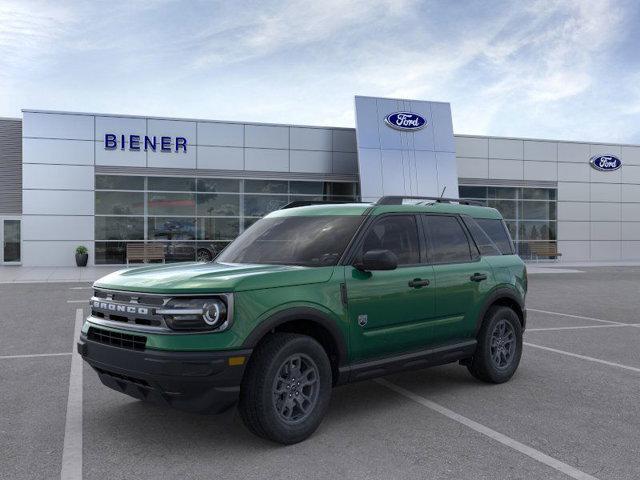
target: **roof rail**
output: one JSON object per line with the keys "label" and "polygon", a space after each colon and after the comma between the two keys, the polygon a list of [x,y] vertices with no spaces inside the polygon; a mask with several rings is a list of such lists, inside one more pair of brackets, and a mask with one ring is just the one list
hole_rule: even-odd
{"label": "roof rail", "polygon": [[404,200],[428,200],[433,201],[437,203],[457,203],[467,205],[481,205],[477,202],[474,202],[455,198],[441,197],[410,196],[383,196],[375,203],[378,205],[402,205]]}
{"label": "roof rail", "polygon": [[346,200],[298,200],[288,203],[279,209],[287,209],[305,206],[317,205],[334,204],[359,203],[359,202],[350,201]]}

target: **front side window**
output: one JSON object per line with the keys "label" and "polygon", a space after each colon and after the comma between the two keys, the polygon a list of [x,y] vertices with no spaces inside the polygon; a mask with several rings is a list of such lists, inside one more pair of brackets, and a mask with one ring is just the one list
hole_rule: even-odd
{"label": "front side window", "polygon": [[291,216],[289,217],[269,217],[259,220],[241,235],[218,257],[217,262],[224,263],[292,265],[309,266],[335,266],[364,217],[360,216]]}
{"label": "front side window", "polygon": [[393,215],[384,217],[375,223],[367,232],[364,239],[362,249],[362,253],[372,250],[388,250],[394,253],[398,259],[398,265],[410,265],[420,263],[419,244],[416,221],[414,216],[401,216]]}
{"label": "front side window", "polygon": [[456,217],[450,216],[443,216],[429,215],[424,217],[429,240],[429,258],[434,264],[470,262],[472,258],[469,242],[461,224]]}

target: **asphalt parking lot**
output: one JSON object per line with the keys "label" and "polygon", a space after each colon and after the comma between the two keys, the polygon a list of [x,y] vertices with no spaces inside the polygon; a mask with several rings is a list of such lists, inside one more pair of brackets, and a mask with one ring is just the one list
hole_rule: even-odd
{"label": "asphalt parking lot", "polygon": [[529,319],[522,362],[514,379],[504,385],[487,385],[474,380],[463,367],[454,364],[335,388],[330,411],[316,434],[301,444],[285,447],[258,439],[245,430],[235,410],[218,416],[197,416],[141,402],[103,387],[94,372],[83,363],[72,372],[75,322],[86,314],[89,284],[0,284],[0,392],[0,478],[21,479],[85,478],[90,479],[214,478],[253,479],[263,478],[434,479],[640,479],[640,313],[640,267],[579,268],[580,272],[530,275]]}

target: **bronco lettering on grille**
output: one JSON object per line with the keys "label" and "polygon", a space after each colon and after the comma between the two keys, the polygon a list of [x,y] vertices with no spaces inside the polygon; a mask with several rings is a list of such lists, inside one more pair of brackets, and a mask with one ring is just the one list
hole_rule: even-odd
{"label": "bronco lettering on grille", "polygon": [[117,304],[99,301],[93,301],[93,307],[98,309],[131,314],[145,315],[149,315],[149,309],[146,307],[140,307]]}

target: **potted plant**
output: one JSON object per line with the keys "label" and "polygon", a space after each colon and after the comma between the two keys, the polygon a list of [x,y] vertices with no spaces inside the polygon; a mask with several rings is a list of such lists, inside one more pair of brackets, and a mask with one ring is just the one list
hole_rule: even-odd
{"label": "potted plant", "polygon": [[76,249],[75,260],[76,258],[76,263],[78,267],[84,267],[87,265],[88,259],[88,251],[86,247],[84,246],[78,246]]}

